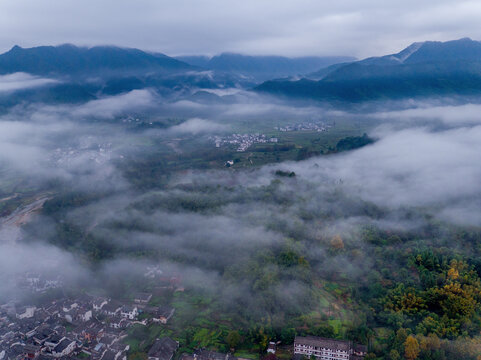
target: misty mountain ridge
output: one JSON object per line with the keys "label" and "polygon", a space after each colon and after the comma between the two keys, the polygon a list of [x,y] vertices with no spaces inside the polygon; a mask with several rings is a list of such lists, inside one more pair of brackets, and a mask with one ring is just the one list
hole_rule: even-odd
{"label": "misty mountain ridge", "polygon": [[181,56],[175,58],[191,65],[205,68],[211,70],[240,74],[266,80],[278,77],[286,77],[310,73],[322,67],[326,67],[338,63],[355,61],[355,58],[346,56],[332,56],[318,57],[314,56],[306,57],[298,57],[292,58],[280,56],[253,56],[234,53],[224,53],[212,57],[202,56]]}
{"label": "misty mountain ridge", "polygon": [[81,47],[69,44],[55,46],[44,46],[25,48],[16,45],[10,50],[0,55],[0,74],[5,74],[21,72],[44,76],[49,75],[77,75],[99,73],[104,76],[111,72],[120,71],[134,73],[151,71],[162,72],[174,72],[212,70],[230,73],[261,76],[267,79],[274,77],[305,74],[326,66],[341,62],[354,61],[355,58],[342,56],[289,58],[280,56],[252,56],[230,53],[224,53],[210,58],[205,56],[183,56],[175,58],[159,53],[146,52],[138,49],[107,46]]}
{"label": "misty mountain ridge", "polygon": [[462,38],[462,39],[443,42],[434,41],[416,42],[412,44],[398,53],[379,57],[371,57],[358,62],[366,65],[388,65],[411,64],[427,62],[441,62],[448,61],[469,60],[476,61],[481,59],[481,42],[473,40],[469,38]]}
{"label": "misty mountain ridge", "polygon": [[111,46],[79,47],[68,44],[57,46],[42,46],[30,48],[22,48],[17,45],[7,52],[0,55],[0,74],[5,74],[19,72],[25,72],[37,75],[83,75],[108,71],[159,71],[166,72],[193,70],[192,66],[178,60],[159,53],[149,53],[136,49]]}
{"label": "misty mountain ridge", "polygon": [[[200,89],[251,88],[269,79],[310,72],[320,67],[351,58],[341,57],[308,57],[291,59],[278,56],[265,56],[259,57],[234,54],[223,54],[210,58],[200,56],[186,57],[186,62],[158,53],[146,52],[138,49],[109,46],[80,47],[69,44],[55,46],[43,46],[28,48],[23,48],[17,45],[0,56],[0,75],[19,73],[28,73],[36,76],[60,79],[61,83],[48,83],[44,86],[15,91],[0,95],[0,107],[9,107],[25,101],[53,103],[77,103],[90,100],[106,95],[114,95],[138,89],[151,88],[166,97],[190,96]],[[207,97],[198,95],[191,98],[197,102]]]}
{"label": "misty mountain ridge", "polygon": [[475,95],[481,93],[481,42],[463,38],[463,39],[445,42],[427,42],[415,43],[398,53],[379,57],[368,58],[360,61],[343,64],[337,64],[320,70],[299,81],[268,81],[255,89],[259,91],[290,97],[321,100],[360,101],[379,99],[398,99],[412,97],[422,97],[460,95]]}
{"label": "misty mountain ridge", "polygon": [[[86,101],[105,95],[113,95],[150,87],[167,98],[185,97],[198,102],[209,99],[208,103],[214,101],[215,96],[207,94],[192,97],[198,90],[207,89],[240,88],[251,88],[255,86],[255,91],[292,98],[310,100],[354,102],[382,99],[400,99],[413,97],[464,96],[475,96],[481,93],[481,43],[467,38],[445,42],[426,41],[414,43],[398,53],[356,61],[347,57],[310,57],[288,58],[280,56],[251,56],[229,53],[224,53],[213,57],[199,56],[186,56],[174,58],[158,53],[146,52],[136,49],[111,46],[79,47],[73,45],[47,46],[24,48],[16,46],[0,56],[0,74],[23,72],[38,76],[60,78],[64,84],[50,83],[41,88],[21,90],[0,99],[0,106],[9,107],[22,101],[51,102],[79,102]],[[291,79],[303,73],[306,79]]]}
{"label": "misty mountain ridge", "polygon": [[211,74],[200,68],[188,64],[160,53],[151,53],[136,49],[111,46],[79,47],[74,45],[67,44],[58,46],[42,46],[30,48],[23,48],[16,46],[0,56],[0,75],[27,73],[35,76],[58,79],[60,82],[51,82],[41,86],[0,93],[0,107],[8,108],[22,102],[65,103],[80,103],[107,95],[114,95],[140,89],[151,88],[167,98],[176,94],[183,94],[197,88],[218,88],[238,86],[237,78],[224,74]]}

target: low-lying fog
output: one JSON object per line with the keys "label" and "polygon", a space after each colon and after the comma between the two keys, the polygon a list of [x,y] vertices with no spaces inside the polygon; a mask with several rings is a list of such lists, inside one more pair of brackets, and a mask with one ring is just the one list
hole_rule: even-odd
{"label": "low-lying fog", "polygon": [[[365,248],[358,234],[361,225],[370,224],[395,231],[411,231],[425,226],[426,216],[450,224],[478,227],[481,223],[481,141],[481,105],[431,106],[425,101],[401,111],[386,107],[372,113],[347,111],[309,106],[293,106],[249,93],[237,95],[238,103],[206,105],[186,100],[166,102],[152,90],[137,90],[129,93],[77,105],[22,104],[0,116],[0,166],[1,198],[6,198],[19,191],[15,184],[35,189],[50,198],[55,197],[55,188],[76,193],[100,193],[99,197],[64,214],[62,220],[77,226],[90,235],[115,246],[115,256],[92,268],[83,257],[54,245],[58,220],[40,212],[29,219],[26,230],[13,231],[14,223],[5,223],[0,233],[0,274],[5,280],[27,270],[49,271],[56,266],[65,276],[81,281],[94,278],[100,281],[138,269],[139,274],[147,263],[157,263],[181,273],[187,284],[216,290],[228,301],[248,297],[248,285],[239,282],[236,289],[220,287],[222,279],[242,271],[240,264],[246,264],[258,250],[281,248],[292,234],[307,240],[289,244],[308,251],[311,264],[321,275],[341,270],[354,277],[363,275],[371,267],[369,255],[357,261],[347,261],[343,255],[326,256],[326,242],[337,233],[361,250]],[[342,118],[376,124],[369,132],[375,143],[353,151],[316,157],[303,161],[267,165],[247,170],[195,170],[175,174],[166,187],[141,190],[132,185],[118,168],[118,161],[139,151],[138,145],[150,139],[161,140],[183,135],[200,136],[228,132],[240,122],[260,123],[276,117],[293,120]],[[168,127],[130,132],[124,128],[121,118],[142,113],[154,114],[150,121],[175,117],[183,120]],[[306,291],[302,282],[283,280],[270,290],[284,302],[293,302],[299,292]],[[0,90],[21,86],[35,86],[37,80],[24,77],[1,79]],[[144,260],[133,260],[128,252],[140,248],[152,254]],[[14,294],[12,281],[1,280],[0,294]],[[200,207],[200,211],[192,211],[177,204],[195,201]],[[276,170],[295,171],[295,177],[278,177]]]}

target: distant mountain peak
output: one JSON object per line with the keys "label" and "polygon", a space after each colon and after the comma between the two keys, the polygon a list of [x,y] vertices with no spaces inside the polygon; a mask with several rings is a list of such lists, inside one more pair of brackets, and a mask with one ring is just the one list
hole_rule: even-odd
{"label": "distant mountain peak", "polygon": [[425,43],[426,42],[417,42],[413,43],[409,46],[397,54],[396,53],[396,57],[401,63],[403,62],[408,58],[422,47]]}
{"label": "distant mountain peak", "polygon": [[464,37],[456,41],[463,42],[475,42],[477,41],[473,40],[469,37]]}
{"label": "distant mountain peak", "polygon": [[19,45],[15,45],[9,50],[10,52],[15,51],[22,50],[22,49]]}
{"label": "distant mountain peak", "polygon": [[387,98],[400,98],[420,96],[426,97],[433,96],[472,96],[481,94],[481,42],[466,38],[444,42],[436,41],[417,42],[412,44],[398,53],[379,57],[372,57],[356,62],[334,65],[314,73],[312,79],[320,81],[269,81],[260,85],[256,90],[285,96],[303,98],[309,97],[321,100],[334,99],[353,101],[360,101]]}
{"label": "distant mountain peak", "polygon": [[397,65],[409,63],[429,62],[433,61],[477,60],[481,58],[481,42],[473,40],[468,37],[444,42],[438,41],[431,41],[417,42],[413,43],[398,53],[377,57],[371,57],[360,61],[359,64],[364,65]]}
{"label": "distant mountain peak", "polygon": [[126,74],[130,72],[143,73],[150,71],[158,72],[162,71],[167,72],[192,70],[193,67],[181,61],[166,56],[162,54],[152,54],[136,49],[111,46],[80,47],[72,44],[63,44],[56,46],[41,46],[29,48],[22,48],[16,45],[9,51],[0,55],[0,73],[26,72],[38,75],[90,75],[96,73],[102,73],[120,71]]}
{"label": "distant mountain peak", "polygon": [[426,41],[415,51],[410,54],[403,62],[408,63],[431,62],[436,61],[456,61],[460,60],[477,61],[481,60],[481,42],[473,40],[468,37],[460,39],[442,42],[438,41]]}

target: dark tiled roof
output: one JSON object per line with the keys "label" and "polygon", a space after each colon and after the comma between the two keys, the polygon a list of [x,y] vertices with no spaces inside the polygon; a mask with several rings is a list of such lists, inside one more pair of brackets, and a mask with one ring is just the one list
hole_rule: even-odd
{"label": "dark tiled roof", "polygon": [[302,337],[296,336],[295,340],[295,344],[298,344],[323,348],[332,349],[330,350],[335,350],[350,351],[351,345],[349,341],[338,340],[318,337],[310,336]]}
{"label": "dark tiled roof", "polygon": [[27,353],[34,353],[39,352],[41,348],[38,346],[33,345],[31,344],[27,344],[26,346],[25,344],[24,351]]}
{"label": "dark tiled roof", "polygon": [[201,360],[236,360],[238,359],[230,354],[226,354],[207,350],[202,349],[197,351],[196,350],[195,357],[196,359]]}
{"label": "dark tiled roof", "polygon": [[194,356],[191,354],[184,353],[180,356],[179,360],[195,360]]}
{"label": "dark tiled roof", "polygon": [[64,337],[58,334],[55,334],[51,336],[48,340],[49,343],[53,343],[54,344],[59,343],[62,339]]}
{"label": "dark tiled roof", "polygon": [[107,301],[107,299],[103,298],[97,298],[91,303],[96,306],[100,306],[103,303]]}
{"label": "dark tiled roof", "polygon": [[36,359],[39,360],[52,360],[52,357],[50,356],[42,355],[42,354]]}
{"label": "dark tiled roof", "polygon": [[135,306],[127,305],[123,305],[121,308],[121,312],[128,313],[129,313],[134,311],[136,307]]}
{"label": "dark tiled roof", "polygon": [[19,355],[24,354],[24,346],[23,346],[19,344],[13,344],[8,351],[7,358],[14,358]]}
{"label": "dark tiled roof", "polygon": [[101,360],[115,360],[116,353],[110,350],[108,350],[102,355]]}
{"label": "dark tiled roof", "polygon": [[366,358],[363,356],[359,356],[351,354],[349,357],[349,360],[363,360]]}
{"label": "dark tiled roof", "polygon": [[60,342],[54,349],[55,352],[60,353],[64,351],[73,341],[69,339],[66,338]]}
{"label": "dark tiled roof", "polygon": [[134,297],[135,300],[144,301],[149,301],[152,296],[152,294],[148,293],[137,293]]}
{"label": "dark tiled roof", "polygon": [[167,306],[162,306],[160,307],[159,307],[154,311],[156,316],[162,317],[166,317],[166,318],[172,315],[175,310],[173,307]]}
{"label": "dark tiled roof", "polygon": [[170,360],[178,347],[178,343],[170,338],[168,337],[164,337],[160,339],[157,339],[149,351],[147,356],[158,358],[162,360]]}
{"label": "dark tiled roof", "polygon": [[116,301],[111,301],[102,308],[103,311],[110,312],[114,312],[121,308],[122,304]]}
{"label": "dark tiled roof", "polygon": [[363,352],[367,353],[368,348],[367,347],[366,345],[356,344],[355,343],[354,350],[354,351],[359,352]]}

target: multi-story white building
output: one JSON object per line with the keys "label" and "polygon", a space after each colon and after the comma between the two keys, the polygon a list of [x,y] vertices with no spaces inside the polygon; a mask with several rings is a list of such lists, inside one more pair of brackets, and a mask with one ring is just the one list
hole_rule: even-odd
{"label": "multi-story white building", "polygon": [[123,317],[132,320],[136,319],[139,314],[138,309],[136,306],[133,306],[125,305],[121,307],[120,314]]}
{"label": "multi-story white building", "polygon": [[365,351],[359,351],[359,346],[354,347],[350,341],[337,340],[311,336],[304,337],[296,336],[294,343],[294,354],[303,355],[310,358],[313,354],[318,360],[350,360],[350,359],[362,357],[366,354]]}

